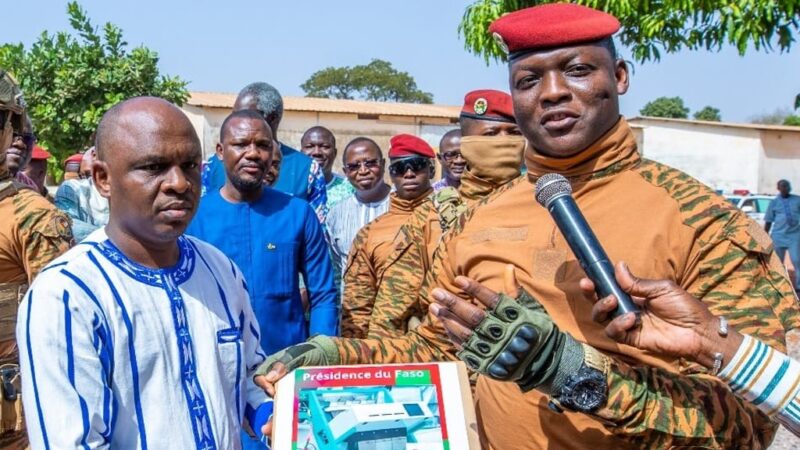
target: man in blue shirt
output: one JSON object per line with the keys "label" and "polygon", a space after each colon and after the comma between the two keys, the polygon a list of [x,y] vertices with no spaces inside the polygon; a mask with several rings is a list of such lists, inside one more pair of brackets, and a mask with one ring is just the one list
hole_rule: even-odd
{"label": "man in blue shirt", "polygon": [[[324,175],[322,169],[308,156],[280,142],[280,151],[282,155],[281,175],[273,188],[309,202],[317,215],[320,222],[324,224],[327,213],[327,200]],[[244,87],[238,95],[233,107],[233,111],[246,110],[253,110],[259,112],[269,126],[273,137],[276,141],[278,129],[283,113],[283,100],[278,90],[266,82],[255,82]],[[225,169],[218,158],[212,155],[207,162],[203,172],[203,184],[205,193],[217,190],[225,184],[226,176]]]}
{"label": "man in blue shirt", "polygon": [[[780,180],[777,184],[779,195],[772,200],[765,215],[765,230],[771,234],[774,244],[775,252],[783,262],[787,251],[795,268],[800,267],[800,196],[790,194],[791,186],[788,180]],[[800,286],[795,278],[795,287]]]}
{"label": "man in blue shirt", "polygon": [[[222,189],[208,192],[202,199],[198,213],[187,232],[214,245],[235,261],[244,273],[254,310],[262,330],[261,344],[268,354],[304,340],[311,334],[337,335],[339,317],[337,294],[333,281],[332,270],[323,230],[307,202],[264,186],[263,180],[272,158],[273,142],[270,128],[258,112],[249,110],[233,112],[223,123],[216,151],[228,175]],[[310,320],[306,322],[298,288],[298,273],[302,273],[307,282],[310,306]],[[283,166],[279,180],[285,175]]]}

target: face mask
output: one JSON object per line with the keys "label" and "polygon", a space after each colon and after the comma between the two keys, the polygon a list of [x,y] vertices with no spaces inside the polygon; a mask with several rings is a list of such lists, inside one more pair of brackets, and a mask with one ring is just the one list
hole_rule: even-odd
{"label": "face mask", "polygon": [[476,177],[483,179],[497,185],[502,185],[512,180],[520,175],[524,152],[528,142],[523,136],[467,136],[461,138],[460,150],[469,167],[469,172]]}

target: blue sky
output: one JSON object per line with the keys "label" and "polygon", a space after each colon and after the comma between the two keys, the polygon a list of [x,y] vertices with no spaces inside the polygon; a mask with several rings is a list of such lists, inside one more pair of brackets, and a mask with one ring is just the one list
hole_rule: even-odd
{"label": "blue sky", "polygon": [[[123,28],[125,39],[132,45],[144,44],[159,53],[161,72],[180,76],[190,81],[190,90],[235,92],[248,82],[262,80],[272,83],[285,95],[304,95],[299,86],[315,71],[325,67],[368,63],[371,58],[385,59],[414,76],[420,89],[433,93],[436,103],[460,104],[466,91],[478,88],[508,89],[506,67],[500,63],[486,66],[482,59],[466,52],[457,33],[457,26],[469,0],[442,0],[368,1],[364,0],[312,1],[253,1],[159,0],[118,1],[82,0],[82,5],[97,26],[109,20]],[[623,114],[634,115],[648,101],[660,96],[682,96],[693,112],[708,104],[719,108],[725,121],[747,121],[751,116],[791,106],[795,94],[800,92],[800,48],[791,53],[749,53],[743,58],[730,48],[719,52],[687,52],[664,56],[659,63],[635,64],[630,91],[622,100]],[[43,30],[68,30],[65,2],[54,0],[24,0],[13,3],[14,16],[0,27],[0,42],[21,42],[30,45]]]}

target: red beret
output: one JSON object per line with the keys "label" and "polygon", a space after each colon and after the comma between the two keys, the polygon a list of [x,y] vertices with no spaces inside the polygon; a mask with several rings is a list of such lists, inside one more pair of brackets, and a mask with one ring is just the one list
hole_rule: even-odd
{"label": "red beret", "polygon": [[504,92],[496,90],[485,89],[472,91],[465,96],[464,103],[460,116],[481,120],[488,120],[515,123],[512,99],[510,95]]}
{"label": "red beret", "polygon": [[43,148],[39,146],[35,146],[33,149],[31,157],[32,160],[46,160],[50,158],[51,156],[52,155]]}
{"label": "red beret", "polygon": [[388,153],[390,158],[400,158],[418,156],[429,158],[434,158],[435,156],[434,151],[430,145],[420,138],[409,134],[400,134],[390,138],[390,149]]}
{"label": "red beret", "polygon": [[83,153],[78,153],[70,156],[64,160],[64,164],[74,163],[78,163],[78,164],[82,161],[83,157]]}
{"label": "red beret", "polygon": [[596,41],[611,36],[619,30],[620,22],[613,16],[604,12],[580,5],[565,3],[551,3],[524,9],[502,16],[490,24],[489,31],[500,46],[510,54],[513,60],[514,53],[526,50],[560,47]]}

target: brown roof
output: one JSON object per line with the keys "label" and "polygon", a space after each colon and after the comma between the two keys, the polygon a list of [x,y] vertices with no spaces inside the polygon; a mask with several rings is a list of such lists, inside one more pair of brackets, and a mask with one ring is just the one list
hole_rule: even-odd
{"label": "brown roof", "polygon": [[[378,115],[448,118],[453,119],[459,117],[461,107],[444,105],[382,102],[351,100],[330,99],[306,97],[283,97],[285,111],[296,111],[342,113]],[[187,104],[200,107],[227,108],[232,108],[236,95],[227,93],[197,92],[191,92]]]}
{"label": "brown roof", "polygon": [[661,122],[694,125],[704,125],[720,127],[762,130],[800,132],[800,127],[796,126],[749,123],[722,122],[682,119],[643,116],[636,116],[626,119],[629,123],[640,127],[649,122]]}

